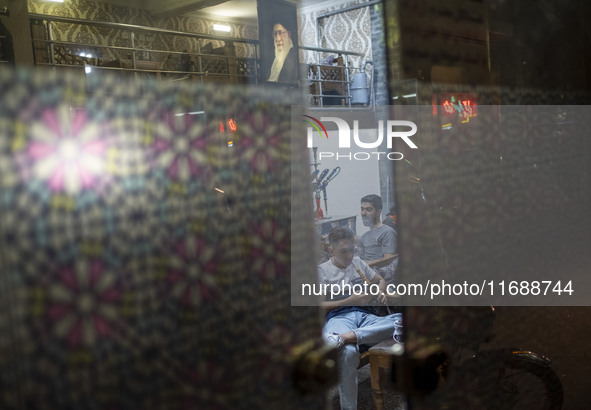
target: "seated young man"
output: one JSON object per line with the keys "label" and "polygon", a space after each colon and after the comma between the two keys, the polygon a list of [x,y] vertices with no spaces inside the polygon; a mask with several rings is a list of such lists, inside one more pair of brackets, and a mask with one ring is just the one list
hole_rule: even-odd
{"label": "seated young man", "polygon": [[[370,293],[364,294],[355,291],[348,295],[339,295],[340,297],[326,300],[323,305],[328,311],[323,331],[326,342],[340,349],[339,389],[341,409],[346,410],[357,409],[357,369],[360,358],[360,346],[371,346],[394,336],[398,341],[401,334],[402,317],[400,313],[381,317],[371,314],[371,304],[386,303],[386,284],[383,278],[358,257],[354,257],[354,232],[347,227],[334,227],[328,236],[331,258],[318,266],[319,284],[337,285],[343,289],[357,285],[357,290],[366,283],[368,290],[371,283],[377,298]],[[380,292],[375,292],[376,284]]]}

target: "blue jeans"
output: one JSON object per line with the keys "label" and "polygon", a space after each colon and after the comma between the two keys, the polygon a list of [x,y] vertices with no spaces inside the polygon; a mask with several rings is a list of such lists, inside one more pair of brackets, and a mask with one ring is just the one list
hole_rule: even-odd
{"label": "blue jeans", "polygon": [[397,313],[382,317],[360,311],[352,311],[334,316],[325,323],[323,331],[327,333],[334,333],[341,334],[352,331],[356,334],[358,344],[346,344],[340,348],[339,365],[339,386],[340,404],[342,410],[357,410],[358,381],[357,370],[360,360],[359,345],[366,345],[371,346],[392,337],[395,333],[400,336],[402,332],[402,313]]}

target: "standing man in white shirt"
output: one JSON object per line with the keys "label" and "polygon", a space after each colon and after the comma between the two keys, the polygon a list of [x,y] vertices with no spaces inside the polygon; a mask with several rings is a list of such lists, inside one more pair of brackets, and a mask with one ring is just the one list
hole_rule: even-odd
{"label": "standing man in white shirt", "polygon": [[394,283],[398,260],[397,255],[397,232],[389,226],[382,223],[381,213],[382,211],[382,200],[380,196],[373,194],[361,197],[361,214],[364,226],[369,226],[370,230],[364,233],[361,237],[358,244],[360,247],[360,257],[371,267],[377,270],[384,279],[387,284]]}

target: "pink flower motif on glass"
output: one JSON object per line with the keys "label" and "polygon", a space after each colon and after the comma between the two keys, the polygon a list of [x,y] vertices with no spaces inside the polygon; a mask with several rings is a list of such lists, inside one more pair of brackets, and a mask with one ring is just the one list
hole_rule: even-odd
{"label": "pink flower motif on glass", "polygon": [[155,135],[154,148],[156,155],[156,164],[166,170],[171,179],[187,182],[201,171],[208,161],[206,153],[207,141],[206,123],[199,120],[200,115],[196,113],[165,113],[163,121],[158,122],[155,126]]}
{"label": "pink flower motif on glass", "polygon": [[[242,158],[248,162],[252,170],[265,171],[272,169],[278,164],[282,154],[282,139],[289,142],[289,126],[282,129],[276,122],[270,120],[267,114],[256,112],[243,122],[241,128],[241,134],[242,138],[239,145],[242,150]],[[289,161],[288,157],[282,159]],[[281,135],[286,132],[287,135]]]}
{"label": "pink flower motif on glass", "polygon": [[252,262],[252,269],[265,279],[273,279],[283,274],[289,274],[289,243],[288,230],[277,223],[269,220],[266,220],[256,226],[253,230],[253,234],[249,239],[251,243],[250,258]]}
{"label": "pink flower motif on glass", "polygon": [[202,301],[207,301],[215,298],[217,288],[218,262],[216,256],[215,244],[207,244],[204,238],[189,236],[183,241],[176,244],[170,257],[169,266],[168,278],[171,288],[170,292],[175,298],[180,300],[181,304],[185,306],[196,306],[200,305]]}
{"label": "pink flower motif on glass", "polygon": [[117,278],[114,272],[104,270],[101,262],[93,262],[81,261],[74,265],[62,270],[49,287],[48,292],[49,305],[48,310],[48,319],[56,336],[67,340],[69,346],[74,347],[82,345],[90,346],[94,344],[98,338],[108,338],[113,332],[111,324],[118,318],[117,305],[121,297],[121,292],[117,285]]}
{"label": "pink flower motif on glass", "polygon": [[48,109],[42,114],[42,121],[34,123],[31,128],[31,134],[32,140],[27,149],[28,154],[33,161],[33,168],[35,176],[40,179],[46,180],[53,191],[64,191],[70,194],[74,194],[85,188],[90,188],[98,176],[104,171],[104,156],[106,149],[106,142],[102,139],[99,124],[87,120],[86,110],[73,108],[61,104],[56,110]]}

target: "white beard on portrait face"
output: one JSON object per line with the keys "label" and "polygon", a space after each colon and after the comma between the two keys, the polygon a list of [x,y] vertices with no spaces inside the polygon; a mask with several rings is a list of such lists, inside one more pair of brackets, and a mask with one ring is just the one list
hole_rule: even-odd
{"label": "white beard on portrait face", "polygon": [[277,82],[280,73],[286,58],[293,45],[291,38],[289,38],[283,43],[282,47],[275,44],[275,59],[272,66],[270,75],[268,81],[273,82]]}

